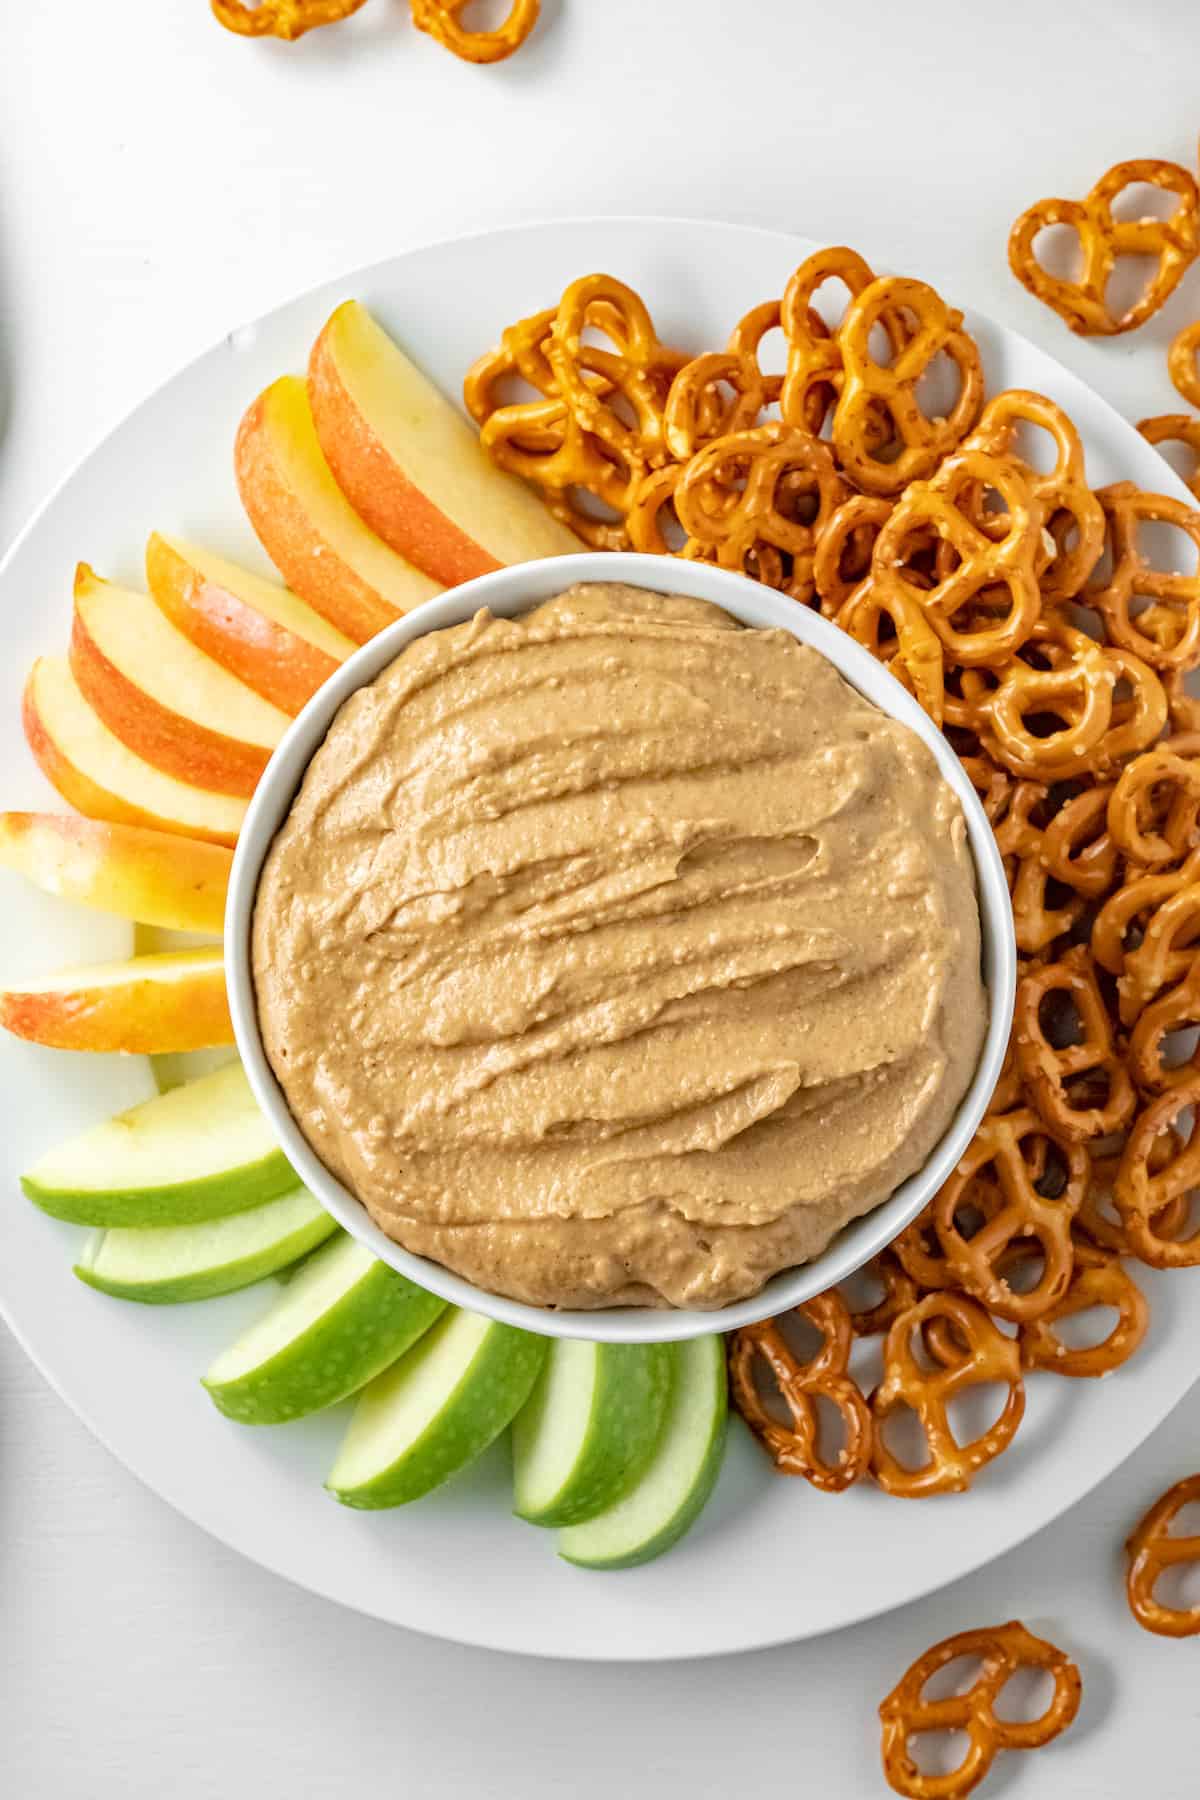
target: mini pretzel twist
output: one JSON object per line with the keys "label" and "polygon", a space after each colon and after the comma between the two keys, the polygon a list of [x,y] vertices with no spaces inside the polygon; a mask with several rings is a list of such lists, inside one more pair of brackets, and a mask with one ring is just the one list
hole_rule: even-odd
{"label": "mini pretzel twist", "polygon": [[1200,372],[1197,368],[1197,355],[1200,350],[1200,319],[1183,328],[1172,341],[1168,353],[1168,368],[1171,380],[1181,395],[1192,405],[1200,408]]}
{"label": "mini pretzel twist", "polygon": [[[926,479],[975,424],[983,399],[983,377],[977,346],[963,328],[962,317],[922,282],[902,277],[882,277],[874,281],[853,298],[837,334],[843,370],[842,384],[833,418],[832,437],[842,467],[859,488],[874,494],[896,495],[912,481]],[[918,383],[943,351],[957,367],[961,388],[948,416],[927,418],[917,397]],[[913,322],[907,339],[885,366],[874,359],[870,338],[877,327],[899,319]],[[887,417],[900,452],[889,462],[879,458],[881,413]]]}
{"label": "mini pretzel twist", "polygon": [[[1088,948],[1077,944],[1056,961],[1029,969],[1019,981],[1013,1022],[1017,1062],[1026,1089],[1043,1121],[1056,1138],[1075,1143],[1112,1135],[1130,1121],[1138,1103],[1134,1085],[1115,1046],[1112,1027]],[[1044,1004],[1054,995],[1068,999],[1082,1037],[1060,1047],[1053,1043],[1043,1022]],[[1101,1099],[1090,1091],[1097,1079],[1105,1090]]]}
{"label": "mini pretzel twist", "polygon": [[[891,671],[916,698],[933,721],[940,726],[944,716],[944,651],[940,640],[916,598],[899,583],[880,588],[868,577],[855,589],[836,616],[837,624],[878,658],[887,662]],[[884,619],[891,624],[892,637],[885,642],[881,632]]]}
{"label": "mini pretzel twist", "polygon": [[1200,850],[1192,853],[1179,869],[1156,874],[1137,872],[1107,898],[1097,914],[1092,926],[1091,947],[1097,962],[1111,974],[1120,976],[1125,968],[1126,956],[1131,950],[1129,934],[1145,922],[1163,901],[1195,882],[1200,882]]}
{"label": "mini pretzel twist", "polygon": [[[1042,781],[1062,779],[1085,772],[1095,759],[1111,723],[1118,670],[1104,648],[1070,626],[1044,620],[1035,627],[1029,643],[1035,648],[1065,651],[1065,656],[1047,658],[1048,666],[1037,667],[1018,656],[999,671],[997,684],[980,707],[986,722],[988,748],[1010,772]],[[1051,713],[1064,720],[1060,729],[1036,736],[1026,723],[1033,715]]]}
{"label": "mini pretzel twist", "polygon": [[[842,354],[836,331],[832,333],[813,305],[817,292],[830,281],[842,284],[853,301],[877,279],[864,258],[843,245],[814,252],[795,270],[786,287],[780,309],[780,321],[788,347],[787,370],[780,393],[781,415],[789,422],[819,433],[840,387],[843,370]],[[893,352],[899,350],[908,334],[896,315],[888,313],[882,321]]]}
{"label": "mini pretzel twist", "polygon": [[891,1249],[884,1249],[867,1264],[864,1271],[881,1285],[883,1291],[879,1300],[869,1306],[850,1311],[851,1326],[856,1337],[866,1337],[885,1333],[901,1313],[916,1302],[920,1296],[917,1285]]}
{"label": "mini pretzel twist", "polygon": [[[1194,1118],[1186,1137],[1177,1126],[1181,1115],[1200,1104],[1200,1074],[1192,1073],[1187,1081],[1181,1082],[1148,1104],[1135,1121],[1122,1152],[1113,1187],[1113,1199],[1132,1250],[1143,1261],[1156,1269],[1200,1266],[1200,1225],[1187,1236],[1164,1235],[1164,1212],[1173,1202],[1189,1200],[1200,1181],[1200,1130]],[[1165,1162],[1161,1153],[1161,1139],[1171,1131]]]}
{"label": "mini pretzel twist", "polygon": [[1049,875],[1085,898],[1096,898],[1107,894],[1117,879],[1119,858],[1118,847],[1108,826],[1108,807],[1113,784],[1101,784],[1084,790],[1064,803],[1041,834],[1040,856]]}
{"label": "mini pretzel twist", "polygon": [[[1002,662],[1032,637],[1043,605],[1034,567],[1041,531],[1041,510],[1017,465],[977,449],[965,449],[946,459],[929,482],[914,482],[883,525],[876,540],[871,567],[873,588],[886,597],[899,586],[918,602],[940,638],[948,656],[967,666]],[[925,530],[954,552],[955,566],[929,590],[917,588],[904,572],[904,551],[914,533]],[[1004,501],[1006,530],[997,539],[964,511],[963,500],[976,488],[995,491]],[[982,620],[964,629],[955,623],[957,615],[986,598],[989,610]]]}
{"label": "mini pretzel twist", "polygon": [[[669,452],[677,461],[686,462],[702,447],[720,437],[751,428],[757,421],[766,401],[766,385],[755,356],[745,352],[708,352],[685,363],[673,379],[664,410],[664,435]],[[721,391],[723,387],[731,390],[728,399]]]}
{"label": "mini pretzel twist", "polygon": [[767,373],[762,369],[761,354],[763,340],[781,326],[781,302],[768,300],[752,308],[738,322],[731,333],[726,346],[728,351],[738,356],[748,356],[755,362],[763,387],[765,404],[773,404],[779,400],[784,378],[780,375]]}
{"label": "mini pretzel twist", "polygon": [[[782,1473],[801,1476],[822,1491],[838,1493],[865,1475],[871,1457],[872,1419],[867,1402],[847,1369],[853,1336],[851,1317],[842,1296],[831,1290],[801,1305],[796,1311],[823,1334],[821,1349],[808,1363],[800,1363],[785,1342],[776,1320],[739,1328],[730,1339],[729,1360],[732,1398],[736,1407]],[[819,1415],[814,1401],[822,1397],[834,1404],[843,1419],[845,1440],[835,1463],[824,1460],[819,1451]],[[755,1376],[759,1358],[768,1368],[791,1417],[788,1426],[771,1417],[759,1394]]]}
{"label": "mini pretzel twist", "polygon": [[[1000,1750],[1033,1750],[1049,1743],[1071,1725],[1078,1711],[1082,1690],[1080,1672],[1071,1658],[1050,1643],[1034,1636],[1017,1620],[1003,1625],[961,1632],[938,1643],[917,1659],[881,1704],[883,1770],[891,1788],[908,1800],[963,1800],[984,1780]],[[999,1696],[1011,1677],[1023,1667],[1049,1672],[1055,1686],[1048,1707],[1040,1717],[1028,1722],[999,1717],[995,1709]],[[925,1774],[911,1756],[910,1741],[915,1735],[930,1732],[963,1732],[968,1740],[963,1760],[955,1771],[943,1775]],[[980,1658],[982,1667],[966,1691],[937,1699],[926,1699],[923,1691],[933,1676],[963,1655]]]}
{"label": "mini pretzel twist", "polygon": [[1135,1024],[1145,1006],[1168,986],[1190,973],[1200,949],[1200,883],[1193,881],[1177,887],[1149,915],[1140,944],[1126,953],[1123,973],[1119,975],[1117,984],[1120,1019],[1127,1028]]}
{"label": "mini pretzel twist", "polygon": [[1172,1536],[1170,1528],[1183,1508],[1200,1500],[1200,1473],[1180,1480],[1157,1500],[1131,1533],[1126,1546],[1129,1559],[1126,1581],[1128,1603],[1135,1619],[1146,1631],[1176,1639],[1200,1635],[1200,1605],[1184,1609],[1169,1607],[1155,1598],[1155,1590],[1160,1577],[1170,1568],[1200,1562],[1200,1536]]}
{"label": "mini pretzel twist", "polygon": [[[1183,478],[1193,496],[1200,500],[1200,418],[1189,415],[1169,414],[1142,419],[1136,429],[1153,445],[1158,447],[1165,443],[1177,442],[1186,446],[1192,453],[1191,472]],[[1200,405],[1200,382],[1196,383],[1198,398],[1192,403]],[[1188,329],[1197,330],[1197,340],[1200,341],[1200,330],[1194,327]]]}
{"label": "mini pretzel twist", "polygon": [[[1081,1240],[1079,1233],[1098,1248],[1126,1258],[1137,1255],[1123,1222],[1112,1206],[1112,1194],[1120,1159],[1120,1150],[1113,1154],[1091,1155],[1091,1173],[1088,1188],[1075,1220],[1077,1255]],[[1153,1216],[1153,1228],[1156,1235],[1165,1239],[1177,1238],[1185,1227],[1190,1209],[1187,1196],[1180,1196],[1166,1205],[1162,1212]],[[1184,1138],[1169,1132],[1151,1149],[1150,1164],[1152,1172],[1162,1168]]]}
{"label": "mini pretzel twist", "polygon": [[256,37],[269,35],[287,41],[295,41],[309,30],[340,21],[354,14],[365,4],[365,0],[263,0],[253,8],[238,0],[211,0],[211,9],[219,23],[236,34]]}
{"label": "mini pretzel twist", "polygon": [[[1013,1439],[1024,1412],[1025,1398],[1017,1341],[1003,1335],[980,1305],[958,1292],[933,1292],[898,1316],[885,1339],[883,1378],[869,1400],[875,1423],[872,1471],[876,1481],[888,1494],[909,1497],[966,1490],[976,1472],[1001,1454]],[[1009,1391],[999,1417],[977,1438],[965,1444],[958,1443],[947,1415],[950,1402],[968,1388],[991,1381],[1004,1383]],[[927,1439],[928,1457],[923,1465],[913,1470],[899,1461],[888,1447],[881,1427],[900,1408],[908,1408],[918,1417]],[[962,1351],[952,1366],[923,1367],[918,1361],[912,1343],[927,1322],[944,1319]]]}
{"label": "mini pretzel twist", "polygon": [[[577,279],[564,292],[545,348],[557,392],[579,426],[598,440],[636,476],[669,460],[664,415],[670,384],[687,359],[659,341],[648,309],[635,291],[613,277],[597,273]],[[590,326],[604,331],[616,347],[611,351],[584,344],[584,331]],[[618,412],[613,402],[618,394],[632,412],[633,424]],[[608,386],[602,392],[591,377],[601,375]]]}
{"label": "mini pretzel twist", "polygon": [[1144,752],[1126,766],[1111,793],[1107,811],[1108,828],[1116,847],[1132,862],[1148,869],[1179,862],[1197,846],[1200,830],[1200,760],[1184,758],[1164,746]]}
{"label": "mini pretzel twist", "polygon": [[1163,1042],[1173,1034],[1200,1025],[1200,960],[1198,956],[1180,982],[1143,1009],[1129,1038],[1128,1068],[1139,1087],[1151,1094],[1166,1092],[1191,1080],[1200,1068],[1200,1045],[1186,1061],[1168,1067],[1162,1060]]}
{"label": "mini pretzel twist", "polygon": [[540,13],[540,0],[514,0],[508,15],[496,29],[485,31],[473,31],[463,26],[459,19],[471,0],[409,0],[414,24],[462,60],[478,64],[488,64],[505,60],[519,49],[533,31]]}
{"label": "mini pretzel twist", "polygon": [[674,506],[681,524],[701,553],[711,551],[720,566],[744,571],[750,555],[764,545],[792,557],[792,573],[788,591],[796,598],[807,598],[812,591],[813,560],[816,540],[846,492],[827,445],[806,432],[777,422],[719,437],[697,453],[685,467],[674,490]]}
{"label": "mini pretzel twist", "polygon": [[[1138,531],[1142,522],[1165,522],[1185,533],[1200,552],[1200,512],[1173,497],[1142,492],[1131,482],[1119,482],[1099,491],[1098,497],[1106,513],[1113,564],[1107,579],[1086,589],[1085,603],[1100,613],[1112,642],[1133,653],[1156,669],[1190,668],[1200,661],[1200,570],[1184,573],[1155,570],[1139,550]],[[1148,599],[1152,603],[1135,615],[1133,607]]]}
{"label": "mini pretzel twist", "polygon": [[[1047,891],[1051,873],[1045,847],[1047,828],[1035,822],[1033,814],[1048,805],[1049,788],[1044,784],[1021,778],[1010,782],[1004,807],[993,821],[997,843],[1009,881],[1018,949],[1028,955],[1037,955],[1073,927],[1084,911],[1085,899],[1079,892],[1069,893],[1060,903],[1051,905]],[[1004,1110],[996,1102],[990,1110]]]}
{"label": "mini pretzel twist", "polygon": [[[1090,1170],[1084,1147],[1051,1128],[1031,1109],[1023,1106],[1012,1113],[987,1115],[956,1169],[931,1202],[931,1215],[948,1268],[959,1286],[999,1317],[1019,1323],[1038,1317],[1066,1293],[1073,1266],[1072,1222],[1085,1193]],[[964,1235],[957,1220],[967,1186],[984,1172],[995,1177],[1002,1202],[971,1236]],[[1036,1240],[1044,1265],[1036,1284],[1019,1292],[1010,1285],[1003,1268],[1004,1257],[1016,1239]],[[1040,1192],[1037,1183],[1045,1179],[1044,1157],[1053,1146],[1064,1166],[1062,1191],[1053,1199]]]}
{"label": "mini pretzel twist", "polygon": [[[1102,507],[1086,483],[1084,445],[1073,423],[1053,401],[1030,390],[1004,390],[989,401],[963,449],[979,448],[996,457],[1013,459],[1015,438],[1022,425],[1033,426],[1049,435],[1055,447],[1055,462],[1045,473],[1020,460],[1019,466],[1040,512],[1040,525],[1054,540],[1054,555],[1040,575],[1040,590],[1046,600],[1074,598],[1092,573],[1104,549],[1105,519]],[[1063,540],[1070,531],[1075,541],[1068,546]]]}
{"label": "mini pretzel twist", "polygon": [[[1059,314],[1073,332],[1084,335],[1115,335],[1137,328],[1163,305],[1200,250],[1200,191],[1191,173],[1177,164],[1153,159],[1138,159],[1117,164],[1102,176],[1082,202],[1051,197],[1035,203],[1016,221],[1010,234],[1008,252],[1011,269],[1027,290]],[[1035,257],[1034,242],[1041,230],[1054,225],[1068,225],[1076,231],[1082,252],[1082,269],[1076,281],[1051,274]],[[1117,259],[1123,255],[1155,258],[1156,268],[1140,298],[1122,314],[1115,315],[1108,306],[1105,292]],[[1168,218],[1116,219],[1112,207],[1124,189],[1143,182],[1177,196],[1177,204]]]}
{"label": "mini pretzel twist", "polygon": [[823,616],[836,618],[869,572],[875,543],[892,509],[893,502],[881,496],[852,494],[834,510],[818,541],[814,559],[814,580]]}
{"label": "mini pretzel twist", "polygon": [[[1149,1324],[1149,1306],[1144,1295],[1117,1256],[1076,1239],[1073,1275],[1066,1293],[1041,1318],[1023,1323],[1018,1334],[1025,1367],[1046,1369],[1066,1378],[1101,1378],[1127,1362],[1144,1340]],[[1098,1308],[1114,1311],[1117,1317],[1103,1340],[1083,1347],[1069,1346],[1052,1328],[1061,1321],[1087,1313]]]}

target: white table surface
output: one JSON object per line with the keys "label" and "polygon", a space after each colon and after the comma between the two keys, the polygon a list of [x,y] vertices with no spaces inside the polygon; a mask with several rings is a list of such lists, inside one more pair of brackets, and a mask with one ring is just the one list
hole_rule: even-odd
{"label": "white table surface", "polygon": [[[1015,285],[1003,259],[1008,223],[1043,192],[1078,194],[1119,156],[1193,157],[1200,14],[1191,0],[1112,7],[1094,0],[1012,0],[998,12],[948,0],[545,0],[539,37],[507,67],[468,69],[407,27],[403,0],[373,0],[355,22],[292,47],[233,40],[209,19],[205,0],[2,0],[0,16],[0,547],[73,462],[146,391],[222,333],[316,282],[417,242],[500,223],[572,213],[654,212],[728,217],[850,242],[1029,332],[1135,417],[1176,408],[1161,354],[1171,331],[1200,305],[1200,272],[1152,327],[1114,344],[1080,343]],[[741,1659],[649,1668],[535,1664],[427,1641],[347,1614],[247,1565],[169,1512],[91,1439],[0,1330],[0,1791],[32,1800],[153,1800],[396,1791],[448,1800],[706,1796],[792,1790],[843,1800],[880,1794],[874,1706],[912,1656],[949,1631],[1018,1614],[1078,1654],[1086,1679],[1081,1721],[1057,1747],[995,1773],[985,1792],[1056,1800],[1195,1796],[1200,1749],[1199,1647],[1148,1638],[1126,1614],[1119,1585],[1121,1537],[1150,1497],[1200,1463],[1200,1390],[1091,1498],[1020,1551],[911,1610],[826,1640]]]}

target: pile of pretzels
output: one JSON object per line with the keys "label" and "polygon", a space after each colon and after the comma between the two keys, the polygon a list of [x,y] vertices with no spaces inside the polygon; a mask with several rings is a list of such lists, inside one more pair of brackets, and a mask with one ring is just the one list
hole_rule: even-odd
{"label": "pile of pretzels", "polygon": [[[963,1490],[1016,1436],[1031,1369],[1079,1378],[1110,1373],[1137,1351],[1149,1313],[1132,1268],[1199,1265],[1200,1134],[1191,1139],[1200,1072],[1185,1031],[1200,1021],[1200,704],[1184,688],[1200,657],[1200,511],[1126,481],[1092,490],[1078,431],[1052,399],[1019,389],[986,396],[980,354],[960,315],[922,281],[875,274],[853,250],[831,247],[804,260],[779,300],[758,305],[734,326],[725,348],[691,357],[661,342],[643,299],[611,275],[574,281],[557,305],[514,324],[466,376],[465,399],[489,456],[536,486],[552,511],[592,547],[673,553],[742,572],[827,615],[884,661],[948,736],[982,798],[1009,873],[1020,961],[1016,1017],[1006,1070],[973,1144],[928,1209],[874,1265],[878,1297],[865,1308],[834,1290],[787,1318],[741,1329],[729,1340],[733,1399],[779,1469],[836,1492],[868,1476],[890,1494],[912,1497]],[[951,1409],[957,1397],[986,1381],[1007,1391],[988,1429],[965,1438]],[[1101,1307],[1116,1314],[1105,1336],[1080,1348],[1063,1321]],[[890,1435],[905,1411],[923,1426],[924,1459],[902,1458]],[[881,1372],[868,1390],[851,1365],[856,1341],[876,1338]],[[824,1449],[818,1399],[841,1413],[840,1445]],[[1185,556],[1152,554],[1153,528],[1170,527]]]}

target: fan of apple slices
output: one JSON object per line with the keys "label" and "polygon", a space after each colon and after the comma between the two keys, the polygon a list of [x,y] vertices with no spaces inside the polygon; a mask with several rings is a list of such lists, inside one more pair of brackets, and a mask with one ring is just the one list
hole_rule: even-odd
{"label": "fan of apple slices", "polygon": [[530,491],[489,463],[468,424],[357,301],[343,303],[319,334],[306,377],[282,376],[251,404],[236,435],[235,472],[245,512],[286,587],[193,544],[154,531],[146,544],[144,590],[118,584],[79,564],[68,653],[36,662],[22,698],[26,740],[43,772],[73,813],[0,813],[0,863],[61,898],[129,920],[136,954],[121,962],[63,970],[0,990],[0,1024],[23,1039],[61,1049],[149,1054],[164,1092],[44,1156],[22,1179],[27,1196],[53,1217],[92,1228],[75,1270],[89,1287],[118,1300],[160,1304],[202,1300],[277,1277],[261,1317],[211,1365],[204,1382],[219,1411],[241,1426],[280,1424],[354,1401],[327,1487],[343,1505],[373,1509],[405,1505],[460,1472],[512,1426],[516,1513],[559,1534],[560,1554],[585,1568],[629,1567],[663,1553],[698,1517],[719,1474],[727,1422],[723,1343],[716,1335],[677,1347],[550,1341],[443,1305],[343,1233],[299,1182],[269,1133],[238,1062],[193,1074],[191,1052],[224,1052],[233,1042],[220,941],[232,853],[251,793],[293,716],[359,644],[446,586],[511,563],[579,548]]}

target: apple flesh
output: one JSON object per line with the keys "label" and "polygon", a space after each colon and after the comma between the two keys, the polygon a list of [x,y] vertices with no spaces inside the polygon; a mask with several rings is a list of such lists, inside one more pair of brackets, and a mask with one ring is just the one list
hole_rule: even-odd
{"label": "apple flesh", "polygon": [[336,1499],[352,1508],[373,1509],[397,1506],[417,1499],[478,1458],[511,1421],[526,1400],[546,1354],[547,1340],[470,1313],[448,1310],[403,1358],[363,1389],[327,1484]]}
{"label": "apple flesh", "polygon": [[208,1299],[249,1286],[299,1261],[333,1233],[336,1223],[302,1187],[251,1210],[205,1223],[136,1230],[116,1229],[95,1235],[74,1270],[79,1279],[114,1298],[152,1304],[168,1304]]}
{"label": "apple flesh", "polygon": [[657,1445],[669,1396],[674,1346],[554,1340],[530,1398],[513,1424],[514,1512],[529,1523],[545,1527],[563,1527],[588,1520],[615,1503],[639,1476]]}
{"label": "apple flesh", "polygon": [[397,552],[447,586],[463,582],[507,564],[578,552],[581,542],[552,516],[530,487],[495,467],[483,450],[471,425],[401,350],[358,301],[348,300],[334,312],[314,345],[309,368],[309,397],[320,446],[338,484],[369,527]]}
{"label": "apple flesh", "polygon": [[23,695],[22,714],[26,740],[44,774],[65,800],[92,819],[145,827],[229,846],[235,843],[247,806],[243,799],[198,787],[168,775],[130,750],[106,726],[84,698],[65,658],[41,658],[32,667]]}
{"label": "apple flesh", "polygon": [[67,969],[27,984],[0,989],[0,1026],[25,1040],[64,1050],[150,1054],[198,1049],[234,1043],[220,948],[150,955],[121,962]]}
{"label": "apple flesh", "polygon": [[230,1418],[247,1425],[277,1424],[309,1415],[347,1398],[403,1355],[443,1313],[446,1304],[387,1266],[350,1236],[340,1232],[307,1261],[259,1320],[213,1362],[203,1382],[218,1408]]}
{"label": "apple flesh", "polygon": [[295,716],[357,645],[286,589],[194,545],[153,533],[146,548],[146,575],[151,595],[172,625],[204,653],[260,697],[289,716]]}
{"label": "apple flesh", "polygon": [[174,626],[149,596],[100,579],[83,563],[77,573],[70,661],[79,689],[102,721],[126,746],[154,766],[180,780],[216,792],[249,796],[289,723],[289,717],[225,670]]}
{"label": "apple flesh", "polygon": [[106,823],[68,814],[0,812],[0,864],[22,874],[44,892],[120,917],[173,930],[221,934],[232,856],[226,848],[144,828]]}
{"label": "apple flesh", "polygon": [[405,612],[442,592],[442,585],[408,562],[377,537],[356,513],[331,474],[317,438],[304,379],[283,376],[251,405],[240,425],[235,448],[235,473],[243,506],[268,556],[297,595],[339,632],[361,645]]}
{"label": "apple flesh", "polygon": [[708,1335],[676,1345],[674,1378],[659,1444],[640,1477],[614,1505],[588,1521],[562,1530],[557,1544],[562,1559],[586,1568],[609,1570],[639,1566],[665,1553],[689,1530],[709,1500],[723,1463],[727,1418],[727,1380],[723,1338]]}
{"label": "apple flesh", "polygon": [[45,1154],[20,1178],[24,1193],[44,1211],[59,1219],[99,1227],[145,1228],[195,1223],[247,1210],[294,1188],[297,1180],[257,1106],[241,1066],[235,1062],[135,1106]]}

